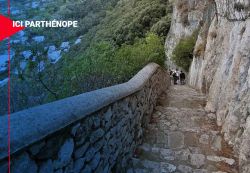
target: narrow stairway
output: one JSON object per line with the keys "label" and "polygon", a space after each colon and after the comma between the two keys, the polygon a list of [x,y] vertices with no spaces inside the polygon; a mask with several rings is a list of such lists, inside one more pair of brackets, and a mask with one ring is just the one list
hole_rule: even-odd
{"label": "narrow stairway", "polygon": [[204,109],[206,102],[206,97],[195,90],[185,86],[176,85],[171,87],[159,100],[154,112],[150,123],[144,135],[143,144],[139,146],[127,170],[127,173],[238,173],[238,159],[233,154],[232,150],[223,139],[223,137],[220,133],[220,128],[216,124],[215,114],[207,114]]}

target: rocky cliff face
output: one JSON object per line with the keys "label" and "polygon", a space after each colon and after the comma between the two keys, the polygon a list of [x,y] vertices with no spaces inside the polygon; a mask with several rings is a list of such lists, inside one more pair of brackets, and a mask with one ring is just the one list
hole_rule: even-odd
{"label": "rocky cliff face", "polygon": [[[180,13],[177,9],[177,5],[178,1],[175,2],[175,9],[171,32],[166,42],[167,54],[171,59],[171,52],[174,46],[173,42],[178,42],[179,38],[191,33],[192,32],[183,32],[189,28],[198,28],[196,23],[200,22],[200,31],[194,52],[194,56],[189,75],[189,84],[194,87],[200,90],[208,95],[208,102],[206,107],[206,111],[216,114],[217,120],[217,124],[222,127],[222,132],[226,141],[233,146],[235,151],[239,156],[240,166],[240,172],[246,173],[250,172],[250,20],[249,16],[250,12],[250,0],[206,0],[205,6],[210,6],[215,9],[211,11],[211,8],[199,8],[200,15],[196,14],[195,22],[190,22],[192,26],[185,27],[178,24],[177,20]],[[188,10],[188,15],[192,16],[193,10]],[[188,0],[189,3],[199,3],[192,0]],[[199,20],[198,16],[205,16]]]}
{"label": "rocky cliff face", "polygon": [[166,50],[167,60],[166,64],[171,67],[175,67],[174,62],[173,64],[171,60],[172,56],[172,53],[179,40],[187,36],[194,34],[192,33],[201,27],[202,23],[207,17],[206,13],[211,13],[210,11],[214,8],[208,8],[211,4],[210,2],[197,0],[172,0],[173,6],[173,10],[171,27],[165,43]]}

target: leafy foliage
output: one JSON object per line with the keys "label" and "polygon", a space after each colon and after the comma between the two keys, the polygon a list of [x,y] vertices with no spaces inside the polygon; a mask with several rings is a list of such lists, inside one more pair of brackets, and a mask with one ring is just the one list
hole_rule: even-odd
{"label": "leafy foliage", "polygon": [[108,86],[126,81],[134,75],[138,71],[150,62],[155,62],[162,65],[164,64],[164,47],[163,40],[158,36],[154,34],[150,33],[145,39],[136,40],[134,44],[132,45],[125,44],[120,47],[115,47],[110,43],[105,41],[95,44],[91,46],[75,61],[68,66],[64,66],[63,72],[64,76],[63,83],[63,87],[57,86],[56,87],[59,93],[60,97],[65,97],[73,94],[77,94],[87,90],[91,90],[99,88],[104,86]]}
{"label": "leafy foliage", "polygon": [[195,31],[192,35],[180,40],[180,41],[175,48],[173,52],[173,57],[172,57],[175,64],[182,68],[186,71],[188,71],[192,61],[193,55],[193,53],[195,45],[197,38],[197,31]]}

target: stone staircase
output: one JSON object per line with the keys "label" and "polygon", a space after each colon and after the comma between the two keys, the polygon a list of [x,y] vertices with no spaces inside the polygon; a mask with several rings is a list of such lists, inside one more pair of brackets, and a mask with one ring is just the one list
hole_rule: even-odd
{"label": "stone staircase", "polygon": [[171,86],[167,93],[162,95],[154,112],[151,121],[144,134],[143,144],[136,149],[134,156],[127,170],[127,173],[238,173],[238,160],[234,155],[231,148],[226,143],[220,133],[220,128],[216,124],[215,115],[206,113],[204,109],[206,102],[206,97],[195,90],[185,86],[176,86]]}

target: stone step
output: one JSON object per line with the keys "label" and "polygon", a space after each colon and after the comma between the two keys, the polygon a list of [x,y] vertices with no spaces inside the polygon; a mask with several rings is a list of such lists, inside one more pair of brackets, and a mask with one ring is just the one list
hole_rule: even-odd
{"label": "stone step", "polygon": [[169,149],[158,147],[152,146],[148,144],[144,144],[138,147],[138,151],[140,154],[139,158],[153,161],[162,162],[169,162],[173,163],[177,161],[177,160],[180,161],[187,162],[189,157],[191,154],[190,150],[186,148],[187,149]]}
{"label": "stone step", "polygon": [[225,153],[227,145],[224,146],[223,137],[219,132],[220,128],[216,124],[216,115],[207,113],[204,108],[207,97],[186,86],[172,86],[168,93],[163,94],[153,112],[149,123],[144,132],[143,140],[143,144],[138,147],[132,160],[128,167],[127,173],[208,173],[237,173],[237,167],[238,159],[229,153]]}
{"label": "stone step", "polygon": [[149,160],[144,159],[146,160],[141,159],[133,158],[131,162],[131,166],[127,171],[127,173],[171,173],[176,171],[176,166],[172,164],[164,162],[161,162]]}
{"label": "stone step", "polygon": [[231,158],[227,158],[222,156],[208,155],[207,155],[197,148],[193,148],[173,149],[169,149],[157,147],[155,147],[149,144],[144,144],[138,147],[137,151],[139,154],[138,159],[143,160],[147,160],[155,162],[164,162],[175,165],[178,165],[178,163],[182,163],[183,164],[188,165],[191,167],[199,168],[204,165],[205,165],[205,162],[210,162],[211,164],[215,163],[215,164],[220,162],[231,166],[235,164],[235,160]]}

